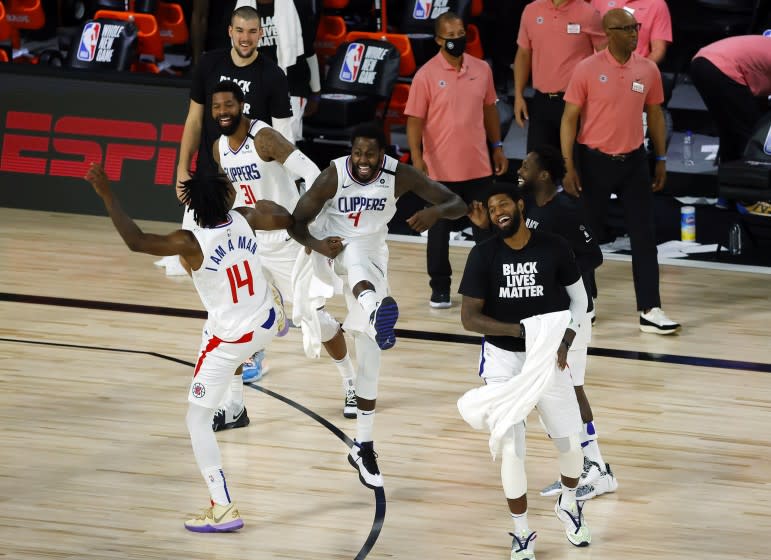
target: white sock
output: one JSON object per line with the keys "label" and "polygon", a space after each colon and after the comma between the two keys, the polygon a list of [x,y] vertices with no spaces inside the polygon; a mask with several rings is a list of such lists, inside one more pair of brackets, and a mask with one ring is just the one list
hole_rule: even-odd
{"label": "white sock", "polygon": [[597,442],[596,431],[594,426],[594,422],[590,422],[583,425],[583,430],[581,436],[583,454],[592,461],[596,462],[599,466],[600,470],[604,472],[606,468],[604,460],[602,456]]}
{"label": "white sock", "polygon": [[220,505],[229,505],[231,502],[224,474],[220,466],[215,466],[205,469],[202,473],[207,483],[212,501]]}
{"label": "white sock", "polygon": [[527,516],[527,512],[526,510],[523,514],[518,514],[510,513],[514,523],[515,533],[518,536],[523,535],[530,535],[530,530]]}
{"label": "white sock", "polygon": [[562,491],[560,505],[561,508],[570,511],[576,507],[576,496],[577,486],[572,488],[567,487],[563,482],[562,485]]}
{"label": "white sock", "polygon": [[363,290],[357,298],[358,303],[360,304],[365,312],[368,318],[371,314],[377,307],[379,301],[376,293],[372,290]]}
{"label": "white sock", "polygon": [[234,375],[231,381],[231,399],[229,403],[232,406],[236,407],[240,410],[244,406],[244,402],[243,383],[241,375]]}
{"label": "white sock", "polygon": [[353,364],[349,354],[348,353],[340,360],[333,360],[341,376],[344,390],[347,390],[349,387],[354,385],[354,380],[355,374]]}
{"label": "white sock", "polygon": [[356,440],[360,443],[362,442],[373,441],[373,432],[375,412],[374,410],[368,411],[364,411],[360,409],[357,409],[357,436]]}

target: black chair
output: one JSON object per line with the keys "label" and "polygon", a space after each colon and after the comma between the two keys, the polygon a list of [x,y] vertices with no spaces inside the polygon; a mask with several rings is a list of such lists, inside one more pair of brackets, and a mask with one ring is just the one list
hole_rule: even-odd
{"label": "black chair", "polygon": [[318,113],[303,120],[303,135],[306,141],[323,140],[348,141],[353,128],[360,123],[378,119],[382,120],[387,111],[394,85],[399,75],[400,53],[394,45],[385,41],[365,39],[341,44],[336,53],[330,60],[329,69],[323,84]]}
{"label": "black chair", "polygon": [[436,19],[443,13],[450,11],[460,15],[468,24],[468,14],[470,10],[471,0],[448,0],[447,5],[440,8],[435,6],[436,2],[416,0],[404,3],[399,31],[409,36],[418,68],[424,64],[437,53],[439,48],[434,39],[434,28]]}
{"label": "black chair", "polygon": [[731,200],[744,200],[748,201],[771,200],[771,110],[761,120],[756,128],[745,149],[742,159],[736,161],[721,163],[718,170],[719,196]]}

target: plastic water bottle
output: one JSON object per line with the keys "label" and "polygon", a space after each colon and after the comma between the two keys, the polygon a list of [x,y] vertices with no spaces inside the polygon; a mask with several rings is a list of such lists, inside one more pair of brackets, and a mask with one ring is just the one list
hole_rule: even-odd
{"label": "plastic water bottle", "polygon": [[693,156],[693,136],[692,131],[688,130],[683,138],[683,161],[684,165],[689,166],[694,165]]}
{"label": "plastic water bottle", "polygon": [[681,209],[681,241],[688,242],[696,242],[696,227],[695,206],[683,206]]}
{"label": "plastic water bottle", "polygon": [[742,236],[741,225],[738,223],[733,223],[730,228],[729,233],[729,244],[728,248],[731,255],[740,255],[742,252]]}

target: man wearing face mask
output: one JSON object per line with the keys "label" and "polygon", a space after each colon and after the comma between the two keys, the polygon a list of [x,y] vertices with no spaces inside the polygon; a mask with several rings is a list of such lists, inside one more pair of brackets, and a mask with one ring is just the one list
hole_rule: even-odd
{"label": "man wearing face mask", "polygon": [[[497,102],[491,68],[483,61],[464,53],[466,42],[466,35],[462,19],[454,12],[446,12],[437,18],[435,25],[435,39],[441,50],[416,73],[412,83],[406,107],[408,140],[414,166],[431,178],[444,184],[469,204],[494,180],[492,174],[503,175],[508,167],[508,162],[503,152],[499,117],[495,106]],[[430,306],[436,308],[450,308],[451,267],[449,260],[449,234],[453,225],[452,221],[441,220],[428,230],[427,267],[432,292]],[[492,150],[492,166],[488,147]]]}

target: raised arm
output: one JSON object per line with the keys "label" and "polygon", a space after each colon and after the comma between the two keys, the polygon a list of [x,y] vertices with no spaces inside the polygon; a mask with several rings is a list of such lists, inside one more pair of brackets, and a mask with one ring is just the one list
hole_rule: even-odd
{"label": "raised arm", "polygon": [[328,200],[334,196],[337,190],[337,170],[333,163],[323,171],[309,189],[302,195],[295,208],[293,215],[294,222],[288,231],[293,238],[301,244],[330,258],[335,258],[343,249],[341,237],[330,237],[323,240],[318,240],[309,233],[308,226],[319,214]]}
{"label": "raised arm", "polygon": [[180,255],[186,259],[193,269],[197,269],[202,261],[202,255],[200,247],[192,232],[185,230],[178,230],[165,235],[161,235],[144,233],[134,221],[122,208],[118,200],[111,191],[110,183],[102,166],[98,164],[92,164],[85,178],[92,186],[97,194],[101,197],[107,211],[116,229],[130,250],[158,256]]}
{"label": "raised arm", "polygon": [[276,161],[284,165],[289,171],[297,176],[302,177],[306,185],[312,185],[321,172],[316,164],[275,129],[262,127],[254,138],[255,147],[258,154],[264,161]]}
{"label": "raised arm", "polygon": [[443,185],[431,179],[413,167],[399,163],[396,170],[396,197],[400,196],[406,192],[412,191],[424,200],[434,205],[417,212],[407,220],[408,225],[413,229],[419,232],[425,231],[435,224],[439,219],[457,219],[467,214],[468,209],[464,201],[457,195],[453,193]]}

